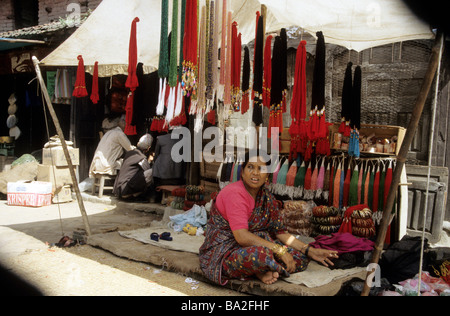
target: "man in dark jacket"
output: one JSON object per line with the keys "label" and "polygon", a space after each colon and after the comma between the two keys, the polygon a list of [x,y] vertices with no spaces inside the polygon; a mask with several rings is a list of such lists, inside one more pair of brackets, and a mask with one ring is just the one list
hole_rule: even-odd
{"label": "man in dark jacket", "polygon": [[136,149],[128,152],[125,157],[123,164],[115,181],[113,193],[119,198],[127,200],[139,197],[144,194],[152,183],[152,175],[153,171],[151,168],[147,155],[152,145],[153,139],[151,135],[147,134],[140,139]]}

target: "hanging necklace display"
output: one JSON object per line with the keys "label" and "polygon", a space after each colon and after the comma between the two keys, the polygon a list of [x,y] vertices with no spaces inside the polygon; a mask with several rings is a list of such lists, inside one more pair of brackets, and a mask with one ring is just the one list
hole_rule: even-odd
{"label": "hanging necklace display", "polygon": [[250,95],[250,55],[248,46],[247,45],[244,49],[243,73],[242,78],[242,94],[241,111],[242,115],[247,113],[249,109]]}
{"label": "hanging necklace display", "polygon": [[233,108],[235,112],[240,112],[242,94],[241,89],[241,64],[242,58],[241,53],[242,49],[241,34],[240,32],[238,36],[237,24],[236,22],[233,22],[232,27],[232,59],[231,76],[232,80],[231,85],[231,103]]}
{"label": "hanging necklace display", "polygon": [[198,71],[198,55],[197,57],[198,47],[198,0],[189,0],[186,4],[185,27],[185,31],[183,47],[183,61],[182,82],[183,96],[196,98],[198,79],[197,81]]}
{"label": "hanging necklace display", "polygon": [[132,126],[133,114],[134,97],[136,89],[139,85],[136,72],[137,68],[137,61],[138,57],[137,46],[137,23],[139,22],[139,18],[137,16],[132,23],[130,38],[129,49],[129,55],[128,76],[125,85],[129,90],[129,94],[127,99],[126,110],[126,126],[124,131],[126,135],[131,136],[137,135],[136,126]]}
{"label": "hanging necklace display", "polygon": [[297,159],[298,155],[304,156],[306,149],[308,140],[307,138],[306,115],[306,99],[307,95],[306,86],[306,41],[301,41],[297,50],[295,71],[293,93],[290,107],[292,123],[289,131],[291,138],[290,159]]}
{"label": "hanging necklace display", "polygon": [[252,120],[256,126],[260,126],[263,122],[262,111],[262,97],[263,89],[262,91],[263,83],[262,85],[263,77],[263,66],[264,42],[263,21],[264,17],[259,15],[257,26],[257,35],[255,40],[254,57],[254,68],[253,91],[253,115]]}
{"label": "hanging necklace display", "polygon": [[169,74],[169,49],[168,26],[169,4],[168,0],[162,0],[161,20],[160,46],[158,76],[159,78],[159,87],[158,102],[156,112],[156,116],[153,118],[150,130],[156,132],[160,133],[169,130],[164,116],[165,109],[166,93],[167,81]]}

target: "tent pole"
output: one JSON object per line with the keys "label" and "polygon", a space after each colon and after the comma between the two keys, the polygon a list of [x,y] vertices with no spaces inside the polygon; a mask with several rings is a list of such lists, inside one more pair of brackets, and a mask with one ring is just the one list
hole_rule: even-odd
{"label": "tent pole", "polygon": [[[434,45],[429,65],[422,87],[415,105],[409,125],[407,129],[406,134],[399,153],[397,157],[397,165],[395,169],[390,190],[387,199],[384,211],[371,262],[374,266],[378,264],[381,257],[388,228],[392,221],[394,216],[392,211],[400,182],[402,172],[405,166],[408,153],[419,124],[427,98],[431,89],[440,61],[442,51],[444,44],[444,36],[440,31],[436,37],[435,45]],[[368,271],[365,284],[361,296],[369,296],[370,289],[369,284],[373,275],[374,271]]]}
{"label": "tent pole", "polygon": [[82,217],[86,230],[87,236],[91,236],[91,231],[87,215],[79,187],[74,168],[64,136],[57,116],[49,96],[39,65],[39,61],[34,55],[32,58],[35,68],[36,73],[46,102],[50,113],[52,117],[55,127],[61,142],[65,157],[67,161],[73,184],[74,189],[76,194]]}

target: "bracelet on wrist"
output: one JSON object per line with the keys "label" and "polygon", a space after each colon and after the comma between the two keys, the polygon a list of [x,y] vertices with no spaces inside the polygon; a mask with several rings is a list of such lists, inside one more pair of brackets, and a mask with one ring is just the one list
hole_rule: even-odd
{"label": "bracelet on wrist", "polygon": [[288,252],[288,248],[285,246],[281,246],[277,244],[272,249],[272,250],[277,258],[281,258],[282,257]]}
{"label": "bracelet on wrist", "polygon": [[312,246],[308,245],[305,251],[305,256],[308,257],[309,253],[309,251],[311,247]]}

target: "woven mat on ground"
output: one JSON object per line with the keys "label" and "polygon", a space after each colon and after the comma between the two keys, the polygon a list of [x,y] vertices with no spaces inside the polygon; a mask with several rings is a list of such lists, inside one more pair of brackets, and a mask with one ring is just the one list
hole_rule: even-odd
{"label": "woven mat on ground", "polygon": [[[150,242],[150,232],[164,232],[169,230],[160,227],[158,231],[157,227],[138,230],[134,232],[115,232],[90,236],[87,243],[94,247],[98,247],[108,251],[118,256],[167,268],[168,270],[184,274],[203,281],[207,282],[200,268],[198,257],[198,248],[202,241],[198,238],[186,235],[174,235],[174,241],[186,237],[196,239],[196,246],[192,245],[192,249],[197,248],[197,250],[186,251],[186,245],[178,246],[176,242]],[[254,295],[313,296],[332,296],[337,294],[344,283],[354,278],[364,279],[367,273],[361,270],[355,271],[348,270],[344,273],[338,270],[333,271],[312,262],[305,272],[296,274],[287,279],[283,279],[272,285],[266,285],[256,279],[247,281],[233,280],[226,286],[234,290]],[[129,236],[136,236],[141,235],[144,242]]]}
{"label": "woven mat on ground", "polygon": [[[204,237],[193,236],[189,236],[187,233],[183,232],[178,233],[174,231],[164,227],[160,227],[156,226],[156,227],[145,228],[131,231],[119,232],[119,234],[123,237],[136,240],[141,242],[145,244],[149,244],[166,249],[171,250],[191,253],[198,254],[200,248],[204,241]],[[173,239],[173,241],[158,240],[158,242],[151,239],[150,237],[152,233],[156,233],[160,235],[165,232],[170,232]]]}

